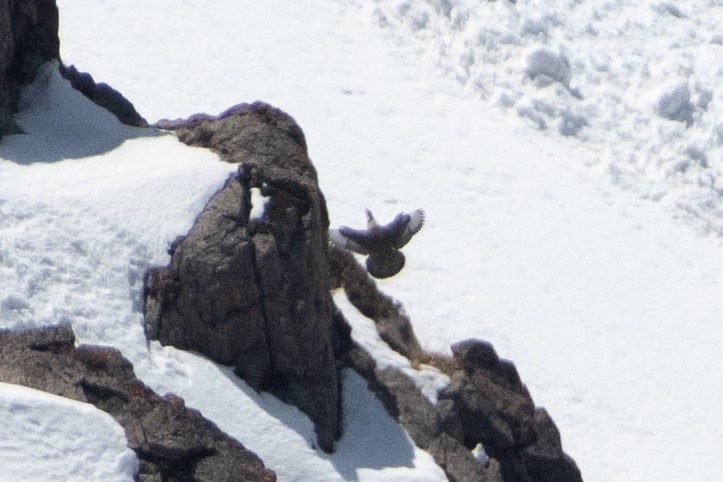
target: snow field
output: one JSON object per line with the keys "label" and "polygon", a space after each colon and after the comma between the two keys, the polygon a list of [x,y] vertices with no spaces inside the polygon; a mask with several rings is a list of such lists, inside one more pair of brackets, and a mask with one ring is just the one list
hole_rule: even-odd
{"label": "snow field", "polygon": [[262,458],[267,466],[276,471],[280,480],[313,481],[369,480],[376,481],[446,481],[444,474],[427,453],[417,448],[403,430],[390,418],[381,404],[366,387],[366,382],[357,374],[348,370],[343,371],[344,385],[342,396],[344,405],[343,437],[337,444],[335,452],[329,455],[316,448],[313,426],[309,419],[295,407],[285,404],[267,393],[257,393],[235,375],[230,368],[220,366],[197,355],[172,348],[162,348],[155,342],[151,344],[152,355],[149,366],[143,369],[144,380],[150,380],[154,389],[161,393],[172,392],[184,398],[188,405],[201,410],[203,414]]}

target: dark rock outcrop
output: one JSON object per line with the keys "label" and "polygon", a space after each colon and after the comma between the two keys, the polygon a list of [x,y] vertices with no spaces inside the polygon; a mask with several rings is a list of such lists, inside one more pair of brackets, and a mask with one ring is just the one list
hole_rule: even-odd
{"label": "dark rock outcrop", "polygon": [[275,473],[265,468],[260,459],[203,417],[195,410],[187,408],[181,398],[174,395],[159,396],[135,377],[131,364],[116,349],[94,346],[74,346],[74,335],[69,325],[15,332],[0,330],[0,381],[22,385],[91,404],[113,416],[125,430],[130,448],[134,450],[140,461],[139,481],[186,480],[215,482],[222,481],[276,481]]}
{"label": "dark rock outcrop", "polygon": [[491,344],[477,340],[466,340],[452,346],[452,351],[462,368],[452,376],[452,382],[440,394],[440,399],[451,401],[463,428],[462,441],[469,449],[481,443],[489,456],[499,461],[503,479],[507,482],[545,482],[582,481],[581,474],[574,461],[563,452],[559,433],[553,421],[544,409],[536,408],[528,391],[521,381],[513,363],[499,358]]}
{"label": "dark rock outcrop", "polygon": [[80,92],[94,103],[110,112],[122,123],[130,126],[139,127],[147,127],[148,123],[136,110],[132,103],[128,100],[118,91],[105,83],[96,83],[92,76],[88,73],[78,71],[76,67],[72,65],[68,66],[61,64],[59,70],[62,76],[71,83],[72,87]]}
{"label": "dark rock outcrop", "polygon": [[[174,130],[183,142],[212,149],[225,161],[240,164],[238,171],[208,203],[188,234],[173,244],[171,265],[151,271],[147,279],[146,319],[149,335],[164,344],[201,352],[217,362],[235,367],[235,372],[256,389],[269,391],[307,413],[315,425],[319,447],[330,452],[339,430],[339,378],[333,350],[332,333],[333,302],[331,298],[327,249],[328,218],[315,171],[308,158],[303,132],[288,115],[265,104],[257,103],[233,108],[217,117],[197,116],[186,121],[160,122],[157,127]],[[261,216],[251,218],[253,189],[266,198]]]}
{"label": "dark rock outcrop", "polygon": [[32,81],[40,65],[46,62],[59,59],[59,44],[58,29],[59,19],[58,10],[54,0],[0,0],[0,138],[6,134],[15,133],[19,131],[13,120],[13,114],[17,109],[20,87]]}

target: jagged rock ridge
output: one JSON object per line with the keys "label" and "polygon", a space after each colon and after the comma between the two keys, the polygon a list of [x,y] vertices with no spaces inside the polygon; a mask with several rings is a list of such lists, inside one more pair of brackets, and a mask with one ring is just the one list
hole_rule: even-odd
{"label": "jagged rock ridge", "polygon": [[148,123],[137,111],[131,102],[127,99],[119,92],[106,83],[96,83],[92,76],[88,73],[79,71],[75,66],[60,64],[59,71],[63,77],[69,81],[72,87],[80,92],[97,105],[109,111],[122,123],[130,126],[139,127],[148,127]]}
{"label": "jagged rock ridge", "polygon": [[[513,363],[499,358],[491,344],[480,340],[465,340],[452,346],[453,358],[425,352],[419,345],[409,318],[405,315],[401,306],[379,291],[375,283],[348,252],[332,248],[330,252],[333,285],[344,289],[350,302],[363,314],[374,321],[381,338],[394,350],[408,358],[413,365],[425,363],[435,366],[451,377],[451,383],[439,393],[436,405],[431,403],[405,373],[393,367],[380,368],[367,352],[348,337],[340,362],[354,369],[364,377],[390,413],[407,431],[416,444],[430,453],[452,481],[517,482],[582,482],[582,476],[574,461],[563,451],[559,432],[546,411],[535,406]],[[472,457],[471,452],[480,443],[489,459],[485,466]],[[350,331],[343,320],[336,320],[341,336]]]}
{"label": "jagged rock ridge", "polygon": [[[339,433],[339,381],[332,343],[332,307],[327,250],[328,219],[324,200],[318,188],[316,173],[308,158],[303,132],[288,115],[263,103],[235,107],[217,117],[197,116],[186,121],[160,122],[159,127],[175,130],[182,141],[192,145],[212,148],[226,161],[240,164],[238,171],[208,203],[188,235],[177,240],[172,247],[172,259],[169,266],[152,271],[147,279],[146,317],[150,336],[166,344],[202,352],[217,362],[236,367],[234,371],[256,389],[268,390],[306,412],[315,424],[319,447],[330,452]],[[258,199],[265,197],[262,216],[251,217],[253,190],[258,190]]]}

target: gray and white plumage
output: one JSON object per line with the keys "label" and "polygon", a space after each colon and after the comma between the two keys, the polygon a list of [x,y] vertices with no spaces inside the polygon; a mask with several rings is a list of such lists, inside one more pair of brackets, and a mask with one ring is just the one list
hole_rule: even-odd
{"label": "gray and white plumage", "polygon": [[368,256],[366,260],[367,271],[376,278],[387,278],[396,274],[404,267],[405,258],[400,249],[409,242],[412,236],[422,228],[425,220],[424,210],[419,209],[409,213],[400,213],[389,223],[385,225],[378,224],[370,210],[367,209],[367,230],[358,230],[343,226],[337,229],[330,229],[329,236],[331,244],[337,247]]}

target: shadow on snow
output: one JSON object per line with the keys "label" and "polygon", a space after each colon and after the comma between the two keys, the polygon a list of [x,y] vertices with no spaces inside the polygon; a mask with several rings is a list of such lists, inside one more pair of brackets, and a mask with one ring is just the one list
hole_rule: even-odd
{"label": "shadow on snow", "polygon": [[367,387],[366,381],[352,369],[344,369],[341,374],[342,380],[342,436],[336,444],[334,453],[326,454],[317,449],[312,425],[308,417],[294,407],[286,404],[269,394],[256,392],[233,373],[232,369],[216,364],[219,369],[251,400],[271,416],[309,441],[309,446],[315,448],[320,457],[329,461],[343,480],[358,480],[358,469],[382,470],[388,468],[403,467],[414,468],[415,449],[411,441],[399,424],[388,415],[381,402]]}
{"label": "shadow on snow", "polygon": [[0,141],[0,158],[24,165],[40,162],[50,163],[68,159],[83,158],[101,154],[113,150],[127,140],[140,137],[147,137],[159,135],[159,131],[149,128],[139,128],[122,125],[113,114],[98,106],[75,89],[60,74],[56,63],[49,63],[40,69],[33,83],[25,87],[21,95],[18,112],[15,117],[16,122],[24,133],[5,136]]}

